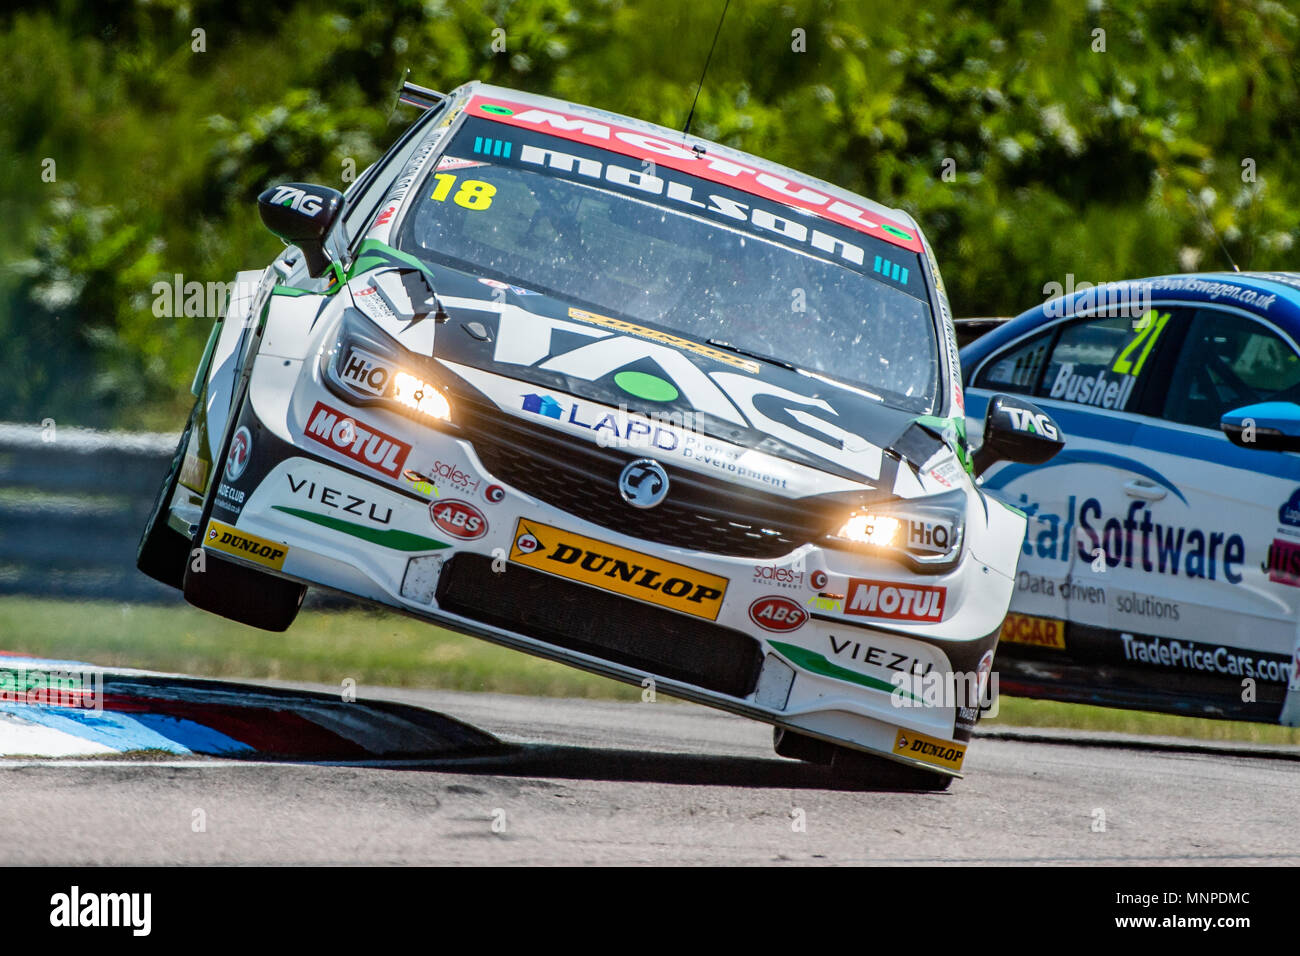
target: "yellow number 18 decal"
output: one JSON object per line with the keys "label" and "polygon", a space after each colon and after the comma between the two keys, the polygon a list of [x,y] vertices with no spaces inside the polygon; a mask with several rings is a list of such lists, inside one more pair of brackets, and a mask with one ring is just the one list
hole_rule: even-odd
{"label": "yellow number 18 decal", "polygon": [[[1149,310],[1135,325],[1140,331],[1136,338],[1125,347],[1113,362],[1112,370],[1117,374],[1139,376],[1147,358],[1170,318],[1170,312],[1157,316],[1156,310]],[[1135,363],[1132,359],[1132,355],[1140,344],[1144,346]]]}
{"label": "yellow number 18 decal", "polygon": [[[464,180],[452,198],[454,203],[470,210],[486,210],[491,206],[496,187],[492,184],[481,180]],[[439,173],[434,175],[437,184],[430,197],[434,201],[442,202],[448,198],[457,179],[455,175],[447,173]]]}

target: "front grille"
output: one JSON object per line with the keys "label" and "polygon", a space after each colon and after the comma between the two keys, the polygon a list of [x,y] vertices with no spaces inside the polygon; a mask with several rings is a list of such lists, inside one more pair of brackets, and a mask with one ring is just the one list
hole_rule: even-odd
{"label": "front grille", "polygon": [[768,559],[783,557],[806,542],[822,537],[831,526],[831,512],[844,513],[844,504],[836,502],[825,507],[751,490],[731,482],[665,466],[671,483],[668,498],[652,509],[637,509],[623,501],[618,490],[618,477],[628,462],[640,457],[654,457],[652,449],[628,451],[601,447],[559,434],[541,425],[533,427],[496,415],[477,413],[461,416],[479,458],[490,473],[519,490],[568,513],[623,534],[669,546],[743,558]]}
{"label": "front grille", "polygon": [[479,622],[523,634],[560,647],[739,698],[749,696],[756,684],[763,657],[758,643],[739,631],[565,580],[530,568],[510,564],[503,574],[492,572],[493,558],[462,552],[446,563],[437,585],[436,602],[441,609]]}

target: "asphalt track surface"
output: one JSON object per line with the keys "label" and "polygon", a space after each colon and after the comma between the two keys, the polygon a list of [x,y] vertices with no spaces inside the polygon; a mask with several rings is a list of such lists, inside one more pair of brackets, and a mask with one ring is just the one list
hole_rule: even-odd
{"label": "asphalt track surface", "polygon": [[834,864],[1293,864],[1300,861],[1295,809],[1300,802],[1300,753],[1148,745],[1122,738],[1071,742],[1069,734],[1032,734],[1030,739],[979,738],[968,753],[965,778],[939,794],[839,790],[821,768],[774,757],[769,727],[693,705],[540,699],[502,695],[367,688],[360,697],[396,700],[441,711],[516,745],[501,755],[462,761],[363,765],[290,764],[210,759],[0,760],[0,863],[5,864]]}

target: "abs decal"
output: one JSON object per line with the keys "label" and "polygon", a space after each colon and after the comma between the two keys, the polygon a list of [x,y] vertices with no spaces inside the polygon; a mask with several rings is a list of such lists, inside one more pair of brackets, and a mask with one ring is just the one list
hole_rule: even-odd
{"label": "abs decal", "polygon": [[483,537],[487,532],[489,523],[478,508],[467,502],[453,499],[433,502],[429,506],[431,519],[436,526],[444,532],[462,540],[473,540]]}
{"label": "abs decal", "polygon": [[759,627],[770,632],[786,633],[799,629],[809,618],[808,612],[791,599],[783,596],[767,596],[755,600],[749,607],[749,618]]}

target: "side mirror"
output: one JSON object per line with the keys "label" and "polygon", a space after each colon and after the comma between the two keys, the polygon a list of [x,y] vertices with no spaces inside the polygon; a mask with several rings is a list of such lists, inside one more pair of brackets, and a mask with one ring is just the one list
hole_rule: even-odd
{"label": "side mirror", "polygon": [[977,476],[999,461],[1010,461],[1025,464],[1041,464],[1049,460],[1063,448],[1065,443],[1059,428],[1050,416],[1031,403],[1009,395],[995,395],[990,400],[985,419],[982,444],[972,457],[973,470]]}
{"label": "side mirror", "polygon": [[325,239],[337,218],[343,203],[343,194],[329,187],[298,183],[290,183],[268,188],[258,196],[259,213],[265,226],[274,234],[288,244],[298,246],[304,254],[310,276],[317,277],[325,273],[330,261],[324,247]]}
{"label": "side mirror", "polygon": [[1220,421],[1220,428],[1234,444],[1244,448],[1267,451],[1281,451],[1300,452],[1300,405],[1290,402],[1273,401],[1246,406],[1224,413]]}

